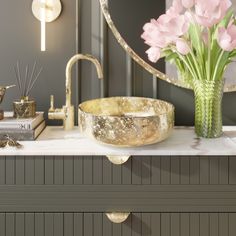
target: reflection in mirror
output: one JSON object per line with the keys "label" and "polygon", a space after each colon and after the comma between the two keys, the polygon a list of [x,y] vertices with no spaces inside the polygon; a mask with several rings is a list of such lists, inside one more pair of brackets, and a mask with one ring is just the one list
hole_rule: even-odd
{"label": "reflection in mirror", "polygon": [[[117,1],[113,0],[99,0],[105,17],[113,33],[118,41],[125,50],[129,53],[131,57],[148,71],[159,78],[180,87],[188,88],[188,85],[184,84],[182,80],[178,78],[175,67],[167,63],[167,64],[162,60],[154,64],[149,61],[145,52],[148,48],[140,37],[143,31],[143,25],[147,22],[152,18],[157,18],[165,12],[165,8],[171,6],[172,0],[121,0]],[[226,78],[225,91],[226,92],[236,91],[236,79],[234,75],[236,75],[236,69],[234,61],[228,68],[225,75]],[[236,9],[236,0],[232,0],[232,1]]]}
{"label": "reflection in mirror", "polygon": [[[181,81],[183,80],[178,80],[174,78],[166,76],[166,74],[162,72],[153,66],[149,64],[149,63],[146,57],[145,58],[141,56],[132,49],[127,42],[126,42],[114,23],[113,19],[110,13],[110,8],[111,10],[109,3],[112,1],[104,0],[100,0],[100,4],[104,15],[107,22],[112,32],[119,43],[128,54],[139,64],[149,72],[155,76],[161,79],[177,86],[184,87],[188,87]],[[163,72],[164,70],[165,64],[162,62]],[[139,31],[139,33],[142,33],[142,25]],[[123,4],[123,7],[124,5],[125,1],[121,0]],[[139,37],[140,43],[142,42],[139,34]],[[144,55],[146,50],[144,49]],[[144,46],[143,44],[143,48],[146,48]],[[119,15],[121,14],[116,14]]]}

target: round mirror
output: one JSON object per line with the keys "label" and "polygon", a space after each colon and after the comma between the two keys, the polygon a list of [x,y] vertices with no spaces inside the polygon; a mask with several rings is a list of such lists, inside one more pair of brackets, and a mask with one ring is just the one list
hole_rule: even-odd
{"label": "round mirror", "polygon": [[[145,42],[141,39],[141,35],[143,32],[143,25],[147,22],[149,22],[151,18],[157,18],[165,12],[165,8],[170,6],[173,0],[159,0],[161,1],[153,0],[117,0],[119,1],[111,0],[100,0],[101,7],[104,15],[108,24],[114,35],[120,44],[131,57],[144,68],[152,74],[157,77],[170,83],[180,87],[192,89],[188,85],[183,82],[177,75],[176,68],[168,63],[166,63],[162,60],[154,64],[149,61],[145,52],[149,48],[143,43]],[[226,80],[224,92],[229,92],[236,91],[236,68],[233,62],[228,68],[225,74]],[[236,9],[236,0],[232,0],[233,3]]]}

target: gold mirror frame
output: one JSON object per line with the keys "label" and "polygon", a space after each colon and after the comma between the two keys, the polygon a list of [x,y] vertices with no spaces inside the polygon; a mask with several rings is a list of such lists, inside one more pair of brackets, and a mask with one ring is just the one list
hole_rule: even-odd
{"label": "gold mirror frame", "polygon": [[[181,88],[192,89],[191,87],[187,85],[182,81],[178,79],[172,78],[167,75],[164,73],[158,70],[149,64],[140,57],[126,42],[119,32],[114,23],[110,14],[109,9],[109,0],[99,0],[102,11],[107,23],[115,37],[118,42],[122,47],[131,57],[131,58],[144,68],[146,70],[158,78]],[[232,92],[236,91],[236,84],[234,85],[229,85],[225,84],[224,92]]]}

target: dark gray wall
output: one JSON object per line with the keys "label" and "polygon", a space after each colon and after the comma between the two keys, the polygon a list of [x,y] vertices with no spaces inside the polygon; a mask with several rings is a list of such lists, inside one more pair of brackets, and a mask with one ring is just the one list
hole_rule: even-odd
{"label": "dark gray wall", "polygon": [[[1,33],[0,40],[0,84],[3,85],[15,84],[15,77],[13,67],[18,59],[24,67],[28,63],[33,66],[34,60],[38,61],[39,65],[42,65],[44,69],[41,77],[31,95],[37,100],[38,110],[47,110],[49,105],[49,95],[54,93],[57,105],[62,105],[64,102],[65,79],[64,81],[65,67],[66,63],[69,59],[76,51],[76,1],[72,0],[68,1],[63,1],[63,11],[61,17],[53,23],[47,24],[47,52],[40,52],[40,23],[33,15],[31,9],[32,0],[17,1],[13,0],[2,0],[0,8],[0,29]],[[11,111],[13,99],[19,98],[18,90],[15,88],[8,91],[3,104],[3,108]]]}
{"label": "dark gray wall", "polygon": [[[108,50],[103,51],[101,45],[103,41],[101,25],[102,19],[98,0],[62,0],[63,4],[63,11],[61,17],[56,21],[47,25],[47,51],[43,53],[40,50],[40,27],[39,23],[33,16],[31,12],[31,6],[32,0],[19,1],[13,0],[1,0],[0,11],[0,28],[1,32],[0,41],[0,67],[1,75],[0,84],[3,85],[14,83],[14,76],[13,67],[18,59],[25,64],[29,63],[33,64],[36,59],[44,68],[42,76],[33,92],[33,96],[36,100],[38,105],[38,110],[48,111],[50,94],[55,94],[56,106],[62,106],[65,101],[64,89],[65,79],[65,70],[66,64],[70,57],[77,52],[87,53],[91,53],[99,58],[104,58],[107,53],[106,74],[107,74],[106,81],[102,87],[97,79],[95,71],[89,63],[82,63],[81,72],[74,74],[73,85],[74,95],[73,99],[75,106],[81,101],[99,97],[103,94],[110,96],[125,95],[130,95],[153,97],[161,98],[173,103],[176,107],[176,125],[192,125],[194,116],[194,101],[192,92],[168,84],[159,80],[154,85],[150,75],[137,65],[133,64],[133,73],[127,74],[126,70],[127,66],[127,58],[126,54],[117,43],[109,30],[106,38]],[[236,124],[236,113],[234,107],[235,94],[226,94],[224,98],[224,124]],[[6,98],[2,106],[5,110],[10,110],[12,106],[12,100],[18,97],[17,90],[13,89],[8,91]],[[164,9],[164,0],[160,2],[160,9]],[[81,29],[81,37],[78,37],[78,30]],[[128,85],[133,85],[130,89]],[[134,10],[131,14],[135,14]]]}

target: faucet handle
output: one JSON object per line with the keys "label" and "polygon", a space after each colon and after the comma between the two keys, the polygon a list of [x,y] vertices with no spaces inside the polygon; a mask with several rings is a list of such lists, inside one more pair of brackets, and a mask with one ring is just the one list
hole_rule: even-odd
{"label": "faucet handle", "polygon": [[48,110],[53,111],[55,110],[54,103],[54,95],[51,95],[50,98],[50,109]]}

